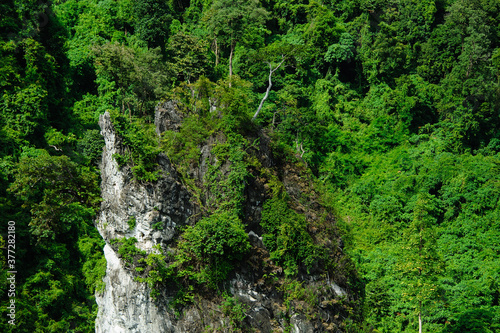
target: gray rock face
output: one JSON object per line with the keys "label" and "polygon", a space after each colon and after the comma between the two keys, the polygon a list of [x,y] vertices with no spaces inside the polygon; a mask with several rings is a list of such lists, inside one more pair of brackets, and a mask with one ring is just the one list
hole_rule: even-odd
{"label": "gray rock face", "polygon": [[[121,170],[112,155],[123,153],[123,146],[121,140],[114,131],[109,114],[105,113],[100,119],[101,132],[105,139],[101,169],[101,193],[103,200],[97,226],[100,233],[106,241],[117,238],[126,237],[135,237],[138,241],[137,246],[142,249],[148,251],[155,245],[160,244],[166,250],[169,241],[173,238],[176,225],[185,224],[192,212],[192,207],[188,193],[178,180],[175,170],[171,167],[167,157],[162,155],[158,157],[159,163],[162,168],[162,176],[159,181],[152,184],[141,184],[134,180],[130,167],[124,166]],[[135,227],[131,228],[128,221],[135,220]]]}
{"label": "gray rock face", "polygon": [[291,317],[290,321],[291,325],[291,332],[294,333],[314,333],[314,328],[312,324],[306,320],[306,319],[303,315],[295,314]]}
{"label": "gray rock face", "polygon": [[106,289],[102,295],[96,298],[99,309],[96,321],[96,332],[101,333],[154,332],[174,332],[169,315],[165,308],[160,308],[154,303],[149,295],[149,291],[145,284],[135,282],[130,272],[124,269],[120,260],[110,246],[106,244],[104,251],[107,262],[107,270],[105,279]]}
{"label": "gray rock face", "polygon": [[[162,168],[162,178],[153,184],[141,184],[134,180],[130,168],[126,166],[120,169],[112,155],[123,152],[124,148],[120,139],[115,133],[109,114],[105,113],[100,118],[101,133],[105,139],[101,169],[101,193],[103,200],[97,222],[97,228],[107,244],[113,239],[135,237],[138,241],[135,245],[140,249],[150,253],[155,245],[160,244],[165,251],[175,234],[176,226],[185,224],[193,212],[188,193],[177,179],[176,174],[165,156],[159,156],[159,163]],[[96,324],[96,332],[174,332],[168,311],[153,301],[146,285],[135,281],[132,273],[124,268],[117,254],[110,245],[106,245],[104,253],[107,261],[107,268],[105,280],[106,286],[104,292],[96,297],[99,308]],[[131,219],[136,223],[133,228],[128,224]]]}
{"label": "gray rock face", "polygon": [[[210,331],[233,332],[232,319],[221,311],[221,297],[217,296],[213,299],[199,297],[193,304],[184,308],[181,314],[175,314],[168,304],[172,294],[167,289],[154,301],[150,295],[148,284],[136,282],[134,274],[123,262],[110,244],[112,239],[136,237],[136,246],[150,254],[154,246],[159,245],[167,252],[172,241],[178,233],[178,227],[188,224],[190,218],[198,212],[198,208],[191,203],[189,193],[181,183],[179,177],[166,156],[161,155],[157,158],[161,169],[161,176],[157,182],[144,184],[134,180],[130,166],[119,167],[112,155],[126,152],[121,139],[116,133],[109,114],[105,113],[100,118],[99,124],[106,145],[103,151],[101,170],[102,182],[101,186],[103,202],[96,223],[98,229],[106,243],[104,251],[107,262],[104,291],[96,294],[98,313],[96,320],[96,332],[101,333],[205,332],[208,326]],[[250,258],[234,275],[226,286],[233,296],[246,307],[246,317],[242,324],[251,331],[264,333],[284,332],[287,327],[294,333],[331,331],[316,322],[312,323],[302,314],[289,312],[289,323],[283,319],[283,314],[288,311],[283,302],[283,295],[262,282],[264,272],[252,267]],[[310,281],[311,289],[322,290],[322,311],[325,318],[334,317],[328,307],[335,295],[345,296],[346,291],[330,281]],[[181,119],[175,112],[175,106],[166,103],[156,111],[155,119],[158,135],[168,129],[177,129]],[[268,256],[261,237],[253,231],[249,231],[249,239],[253,247],[251,256],[256,261]],[[213,159],[208,144],[202,148],[200,167],[192,171],[194,179],[202,179],[208,165]],[[263,198],[259,187],[247,190],[248,211],[255,211],[257,207],[261,207]],[[249,212],[249,224],[256,223],[260,212],[254,219]],[[278,275],[283,273],[270,263],[266,269],[276,269]]]}
{"label": "gray rock face", "polygon": [[155,107],[155,120],[156,130],[157,136],[168,129],[173,130],[178,130],[181,124],[182,119],[176,110],[176,103],[173,101],[167,101]]}

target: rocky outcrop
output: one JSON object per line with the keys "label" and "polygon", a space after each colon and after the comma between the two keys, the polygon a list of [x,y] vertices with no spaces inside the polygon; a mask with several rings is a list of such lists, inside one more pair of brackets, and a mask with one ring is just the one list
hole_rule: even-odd
{"label": "rocky outcrop", "polygon": [[136,282],[131,272],[123,268],[123,264],[113,249],[109,245],[105,245],[104,252],[107,262],[107,268],[105,280],[106,288],[102,294],[98,294],[96,298],[99,310],[96,321],[96,332],[101,333],[154,332],[174,332],[170,316],[166,308],[160,306],[153,301],[150,296],[150,292],[145,284]]}
{"label": "rocky outcrop", "polygon": [[[165,248],[174,235],[176,226],[185,224],[192,213],[192,207],[189,194],[179,181],[176,172],[172,167],[166,156],[159,154],[158,161],[161,171],[161,177],[157,182],[143,184],[134,180],[130,167],[125,166],[120,169],[113,156],[117,154],[122,154],[124,150],[121,140],[114,131],[109,114],[105,113],[100,119],[101,132],[105,139],[101,169],[101,195],[103,199],[100,214],[98,218],[98,228],[105,241],[121,237],[135,237],[138,241],[138,246],[145,250],[149,249],[154,245],[159,244]],[[135,220],[135,227],[131,228],[129,223],[131,219]]]}
{"label": "rocky outcrop", "polygon": [[[107,262],[104,291],[95,294],[99,308],[96,323],[96,332],[103,333],[126,332],[207,332],[235,332],[235,327],[230,314],[223,310],[221,296],[216,293],[201,295],[190,305],[184,307],[180,314],[175,312],[169,304],[175,292],[167,286],[156,299],[151,298],[148,285],[136,281],[136,273],[126,265],[111,243],[115,239],[135,237],[137,241],[136,246],[147,253],[155,252],[154,245],[160,245],[165,253],[170,252],[181,226],[194,223],[199,210],[167,157],[161,154],[157,157],[161,177],[154,183],[142,183],[135,180],[129,166],[119,167],[113,156],[124,153],[126,148],[115,131],[109,113],[100,116],[99,125],[106,144],[103,152],[101,168],[102,183],[101,187],[103,200],[96,224],[99,231],[106,243],[104,251]],[[252,249],[250,254],[224,286],[243,306],[246,318],[239,324],[238,330],[268,333],[290,331],[295,333],[304,332],[342,332],[339,314],[343,309],[337,300],[350,298],[347,290],[340,287],[346,281],[322,276],[302,276],[300,284],[304,291],[315,296],[284,300],[288,297],[284,287],[285,283],[282,269],[273,264],[260,236],[259,221],[263,203],[267,199],[265,183],[256,177],[249,180],[245,193],[245,221]],[[157,135],[168,129],[178,130],[181,119],[175,112],[175,104],[166,103],[157,108],[155,118]],[[200,160],[197,167],[189,172],[192,178],[201,182],[209,164],[215,160],[210,151],[211,142],[219,138],[211,138],[201,149]],[[297,173],[285,169],[281,175],[285,186],[292,196],[305,190],[300,183]],[[273,160],[266,140],[262,139],[258,157],[266,167],[272,167],[279,162]],[[313,212],[307,212],[313,220],[315,216]]]}
{"label": "rocky outcrop", "polygon": [[105,113],[100,118],[101,133],[105,140],[101,168],[101,195],[103,199],[97,221],[97,228],[107,244],[104,249],[107,265],[105,281],[106,285],[104,292],[98,293],[96,298],[99,308],[96,324],[96,332],[173,332],[170,317],[165,306],[160,306],[151,299],[147,285],[135,282],[133,273],[125,268],[117,254],[109,244],[114,239],[134,237],[139,241],[135,244],[139,249],[149,252],[153,251],[153,246],[160,244],[165,251],[175,234],[177,226],[185,224],[192,214],[192,207],[188,193],[178,180],[176,173],[165,156],[159,155],[158,160],[161,170],[161,177],[157,182],[142,184],[134,180],[130,167],[126,166],[120,168],[113,157],[116,154],[122,154],[125,148],[122,143],[121,138],[116,135],[109,114]]}
{"label": "rocky outcrop", "polygon": [[156,132],[158,136],[162,133],[167,130],[173,130],[177,131],[180,127],[182,119],[178,112],[176,110],[176,105],[175,101],[167,101],[156,106],[155,111],[155,120]]}

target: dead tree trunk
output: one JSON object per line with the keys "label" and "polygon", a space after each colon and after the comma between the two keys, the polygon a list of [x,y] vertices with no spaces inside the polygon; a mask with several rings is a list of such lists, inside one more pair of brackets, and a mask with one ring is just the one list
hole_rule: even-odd
{"label": "dead tree trunk", "polygon": [[232,64],[234,48],[233,43],[231,43],[230,51],[229,62],[229,78],[231,79],[233,73],[232,68],[233,67]]}
{"label": "dead tree trunk", "polygon": [[215,49],[215,66],[217,66],[219,61],[217,60],[219,60],[218,57],[219,56],[218,51],[219,53],[218,49],[217,38],[214,39]]}
{"label": "dead tree trunk", "polygon": [[421,311],[422,303],[423,302],[419,301],[419,311],[418,315],[419,327],[419,333],[422,333],[422,320]]}
{"label": "dead tree trunk", "polygon": [[282,65],[285,60],[285,58],[282,54],[282,59],[280,63],[273,69],[272,65],[270,62],[266,62],[269,64],[270,73],[269,71],[269,83],[265,94],[262,100],[261,101],[259,106],[257,110],[252,118],[252,121],[256,121],[255,120],[262,108],[265,101],[268,97],[270,91],[272,87],[272,74]]}

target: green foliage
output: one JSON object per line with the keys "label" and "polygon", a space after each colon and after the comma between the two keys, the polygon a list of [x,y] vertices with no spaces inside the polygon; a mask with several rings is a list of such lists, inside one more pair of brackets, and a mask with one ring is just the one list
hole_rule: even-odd
{"label": "green foliage", "polygon": [[24,157],[20,160],[15,177],[15,181],[9,189],[23,202],[23,207],[28,208],[32,216],[30,224],[32,233],[42,239],[61,237],[65,233],[76,227],[81,219],[90,219],[94,214],[100,199],[98,194],[97,175],[84,168],[80,167],[66,156],[54,157],[43,151],[40,155],[33,157]]}
{"label": "green foliage", "polygon": [[[151,290],[150,294],[155,300],[160,294],[160,289],[167,281],[171,281],[175,275],[173,269],[166,264],[166,256],[164,255],[160,245],[153,246],[153,251],[146,256],[138,260],[138,266],[134,269],[140,273],[145,272],[146,276],[144,277],[139,276],[135,279],[140,282],[147,283]],[[142,267],[144,265],[147,267]]]}
{"label": "green foliage", "polygon": [[250,82],[244,80],[237,76],[234,76],[227,80],[220,80],[215,90],[215,98],[218,102],[223,116],[221,121],[219,123],[219,128],[229,132],[233,132],[240,133],[251,127],[250,117],[252,113],[250,106],[252,105],[251,84]]}
{"label": "green foliage", "polygon": [[160,221],[161,222],[158,222],[152,225],[152,228],[158,230],[163,230],[164,226],[164,222]]}
{"label": "green foliage", "polygon": [[84,134],[82,139],[78,141],[77,146],[78,148],[89,162],[91,164],[97,164],[100,160],[102,155],[102,151],[104,146],[104,140],[99,130],[87,130]]}
{"label": "green foliage", "polygon": [[2,117],[8,127],[7,133],[9,137],[22,139],[29,138],[40,134],[41,128],[46,123],[47,111],[46,98],[47,92],[37,85],[32,84],[23,89],[19,89],[11,94],[4,94],[1,102]]}
{"label": "green foliage", "polygon": [[286,308],[286,314],[297,312],[304,313],[307,317],[311,319],[317,315],[314,309],[317,304],[318,300],[317,296],[311,288],[304,288],[303,283],[296,280],[285,279],[284,283],[279,289],[284,295],[284,304]]}
{"label": "green foliage", "polygon": [[137,238],[133,237],[128,238],[112,239],[111,244],[118,244],[118,255],[124,260],[126,265],[129,267],[135,264],[140,258],[145,256],[146,252],[138,249],[135,245],[137,242]]}
{"label": "green foliage", "polygon": [[207,15],[204,19],[207,23],[208,28],[211,30],[215,37],[218,37],[223,40],[225,44],[230,44],[240,40],[246,29],[250,29],[254,26],[262,25],[268,13],[263,8],[259,7],[258,1],[241,0],[234,2],[223,0],[218,0],[213,2],[211,8],[207,11]]}
{"label": "green foliage", "polygon": [[[216,84],[213,83],[203,76],[193,84],[183,84],[175,90],[175,97],[180,99],[177,109],[186,115],[179,131],[167,131],[162,134],[162,146],[173,163],[177,165],[183,175],[189,167],[198,165],[200,146],[207,138],[218,130],[228,133],[242,133],[250,126],[250,113],[249,106],[251,102],[250,83],[235,76],[231,79],[232,86],[228,87],[227,81],[220,81]],[[242,146],[241,134],[229,138],[235,145]]]}
{"label": "green foliage", "polygon": [[493,312],[476,309],[471,309],[464,313],[457,319],[456,323],[451,324],[446,326],[442,333],[453,333],[464,332],[485,333],[494,332],[498,329],[498,325],[492,324],[494,317]]}
{"label": "green foliage", "polygon": [[155,0],[138,0],[133,2],[132,7],[134,11],[134,29],[139,38],[147,42],[149,47],[164,47],[168,37],[169,28],[173,18],[173,1]]}
{"label": "green foliage", "polygon": [[156,134],[154,129],[154,125],[145,123],[142,119],[137,119],[133,122],[129,122],[124,116],[114,111],[111,114],[113,124],[116,131],[123,139],[128,151],[125,151],[125,155],[118,155],[114,156],[120,166],[123,166],[131,162],[132,166],[131,168],[134,175],[138,180],[147,182],[150,181],[156,181],[158,177],[157,165],[157,156],[161,150],[158,146]]}
{"label": "green foliage", "polygon": [[133,230],[135,228],[136,224],[136,220],[135,216],[131,216],[127,222],[127,223],[129,226],[130,230]]}
{"label": "green foliage", "polygon": [[324,254],[320,247],[315,245],[312,238],[307,230],[307,224],[305,216],[299,214],[289,208],[287,202],[283,199],[279,197],[274,197],[264,203],[261,222],[264,232],[263,237],[264,243],[269,250],[271,259],[284,267],[286,276],[293,276],[299,273],[299,267],[309,271],[320,260],[324,258]]}
{"label": "green foliage", "polygon": [[[485,309],[496,309],[495,303],[497,286],[492,282],[489,268],[499,260],[487,249],[493,244],[488,240],[496,234],[496,222],[492,222],[497,213],[493,203],[497,200],[495,187],[497,157],[458,155],[439,151],[439,138],[418,141],[411,149],[401,149],[380,159],[370,167],[358,181],[341,195],[340,206],[345,205],[344,212],[357,227],[351,230],[355,236],[357,248],[352,250],[360,272],[367,280],[368,321],[380,329],[413,330],[417,328],[415,308],[421,300],[424,330],[439,330],[441,320],[455,320],[469,309],[466,304],[474,304]],[[403,313],[408,320],[405,325],[398,313]],[[478,267],[474,274],[470,267]],[[491,324],[497,325],[496,318]]]}
{"label": "green foliage", "polygon": [[199,146],[212,132],[210,127],[211,123],[210,121],[197,115],[191,115],[184,119],[183,124],[179,132],[171,131],[167,131],[162,134],[162,146],[173,163],[178,166],[180,172],[185,173],[190,166],[197,164],[200,152]]}
{"label": "green foliage", "polygon": [[107,43],[94,49],[96,72],[98,76],[99,89],[110,96],[107,102],[109,108],[117,107],[121,109],[123,114],[127,110],[130,118],[133,112],[135,114],[150,115],[157,100],[165,96],[165,92],[164,87],[168,81],[166,73],[159,49],[151,49],[133,48],[116,42],[114,43]]}
{"label": "green foliage", "polygon": [[[127,240],[123,252],[156,296],[164,283],[174,283],[179,289],[177,304],[193,302],[197,277],[203,285],[218,286],[242,255],[230,240],[232,234],[246,248],[242,230],[244,189],[254,166],[250,153],[255,147],[246,137],[271,136],[274,156],[289,159],[295,155],[322,183],[328,203],[340,213],[338,224],[345,230],[346,251],[354,258],[365,284],[365,329],[386,332],[416,331],[416,305],[420,300],[425,332],[493,332],[499,330],[498,189],[500,122],[499,1],[467,0],[252,1],[68,0],[49,3],[6,0],[0,6],[3,14],[0,24],[0,210],[19,225],[19,304],[19,332],[93,331],[96,311],[92,293],[101,288],[105,266],[98,234],[91,223],[98,205],[97,166],[103,143],[97,128],[98,115],[112,109],[114,124],[127,149],[115,157],[121,167],[131,167],[138,181],[154,181],[158,178],[157,156],[160,151],[151,121],[155,104],[164,97],[175,100],[184,122],[178,131],[164,132],[160,149],[165,150],[207,217],[187,230],[175,259],[156,252],[146,256]],[[281,174],[275,175],[270,168],[261,168],[273,195],[265,204],[262,225],[273,260],[286,268],[287,275],[314,267],[326,255],[313,243],[305,218],[290,208],[296,204],[281,197],[287,187]],[[273,74],[273,87],[255,125],[250,120],[267,85],[269,71],[264,61],[274,62],[286,56],[286,66]],[[210,161],[203,181],[189,178],[191,168],[198,167],[202,145],[210,148],[218,161]],[[303,298],[302,287],[290,284],[288,291],[295,298]],[[213,223],[225,219],[230,232],[224,234]],[[214,242],[233,254],[227,261]],[[207,239],[208,248],[196,242],[195,235]],[[2,317],[0,331],[12,330]],[[203,231],[207,224],[213,235]]]}
{"label": "green foliage", "polygon": [[82,254],[83,260],[82,270],[86,283],[89,287],[91,293],[104,291],[105,286],[103,281],[106,271],[106,260],[102,252],[102,248],[104,247],[104,241],[96,237],[90,237],[81,237],[78,241],[78,248]]}
{"label": "green foliage", "polygon": [[437,282],[437,277],[440,272],[440,259],[436,251],[436,234],[434,226],[436,219],[433,215],[436,215],[437,211],[436,203],[434,199],[431,195],[426,193],[422,194],[418,194],[416,200],[413,210],[413,219],[403,233],[403,247],[397,269],[401,272],[401,286],[403,287],[402,300],[412,305],[421,317],[426,305],[439,297]]}
{"label": "green foliage", "polygon": [[[240,134],[230,134],[225,143],[219,143],[213,147],[212,151],[217,158],[217,164],[209,166],[209,169],[205,175],[204,182],[212,195],[206,205],[213,210],[218,209],[226,211],[230,211],[240,216],[242,215],[242,207],[244,203],[244,191],[247,179],[250,175],[247,169],[247,156],[246,149],[248,145],[245,139]],[[230,163],[228,175],[223,175],[223,167],[226,163]]]}
{"label": "green foliage", "polygon": [[339,43],[333,44],[328,47],[328,51],[325,55],[325,61],[333,63],[339,63],[345,61],[350,61],[354,56],[354,41],[352,36],[348,33],[342,33],[339,40]]}
{"label": "green foliage", "polygon": [[224,315],[230,319],[230,323],[234,331],[235,330],[239,329],[239,330],[243,329],[243,321],[246,317],[246,312],[248,311],[248,307],[244,304],[239,301],[234,297],[230,296],[225,292],[223,295],[224,300],[221,305],[221,309]]}
{"label": "green foliage", "polygon": [[250,247],[247,234],[245,232],[241,221],[234,213],[225,211],[218,211],[200,221],[192,227],[187,227],[182,236],[179,246],[179,251],[176,255],[176,261],[174,265],[178,267],[178,276],[186,278],[198,284],[205,284],[212,288],[216,288],[220,282],[224,281],[228,275],[234,268],[235,263],[243,259],[243,256],[249,251]]}
{"label": "green foliage", "polygon": [[[237,43],[243,39],[247,33],[255,36],[264,31],[263,25],[268,15],[267,11],[263,8],[259,6],[258,0],[239,0],[235,1],[223,0],[215,0],[212,4],[210,8],[206,13],[203,19],[207,26],[207,29],[218,43],[230,48],[229,67],[230,77],[232,73],[232,60],[234,49]],[[218,56],[216,49],[216,57]]]}
{"label": "green foliage", "polygon": [[169,39],[166,51],[167,55],[167,70],[177,77],[180,82],[184,81],[189,83],[198,79],[204,75],[210,75],[212,71],[210,67],[210,58],[208,52],[208,46],[206,42],[199,38],[181,31],[180,31]]}
{"label": "green foliage", "polygon": [[61,132],[55,129],[56,128],[51,128],[46,131],[45,135],[45,139],[48,145],[55,149],[54,146],[58,149],[61,149],[58,147],[73,146],[76,140],[75,134],[71,133],[69,135],[65,135]]}

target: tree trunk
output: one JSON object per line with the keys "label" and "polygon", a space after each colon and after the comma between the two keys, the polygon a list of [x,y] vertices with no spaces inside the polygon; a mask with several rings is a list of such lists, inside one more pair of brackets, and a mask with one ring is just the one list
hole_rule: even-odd
{"label": "tree trunk", "polygon": [[233,72],[232,69],[232,62],[234,50],[234,45],[232,41],[231,43],[230,49],[229,64],[229,87],[231,87],[231,81]]}
{"label": "tree trunk", "polygon": [[129,119],[130,123],[132,123],[131,114],[131,109],[128,101],[127,104],[127,105],[129,113]]}
{"label": "tree trunk", "polygon": [[419,301],[419,311],[418,315],[419,325],[419,333],[422,333],[422,318],[421,313],[422,307],[422,303],[423,302]]}
{"label": "tree trunk", "polygon": [[[270,64],[269,62],[270,73],[269,71],[269,79],[268,77],[269,82],[265,95],[261,101],[259,106],[257,110],[252,118],[252,121],[256,121],[255,120],[261,110],[266,99],[268,98],[270,90],[272,87],[272,75],[282,64],[285,60],[284,56],[282,56],[282,60],[273,70],[271,62]],[[274,116],[273,118],[273,124],[274,122]]]}
{"label": "tree trunk", "polygon": [[271,64],[269,64],[270,68],[269,79],[269,83],[264,96],[259,105],[257,110],[252,118],[252,121],[256,121],[255,120],[262,108],[265,101],[268,97],[272,84],[271,77],[273,72],[272,69]]}
{"label": "tree trunk", "polygon": [[215,62],[215,66],[219,65],[218,64],[218,48],[217,39],[216,37],[214,41],[215,43],[215,53],[216,57]]}

